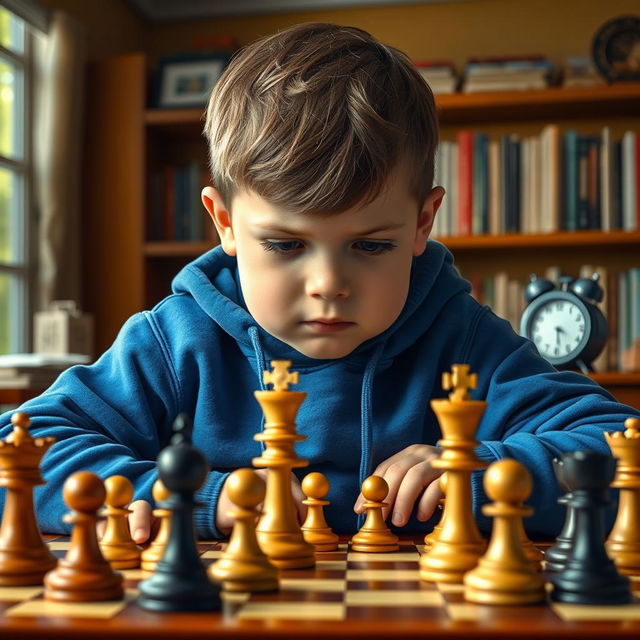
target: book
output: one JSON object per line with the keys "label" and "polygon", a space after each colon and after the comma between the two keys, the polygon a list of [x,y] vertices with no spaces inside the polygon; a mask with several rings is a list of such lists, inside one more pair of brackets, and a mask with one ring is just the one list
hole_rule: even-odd
{"label": "book", "polygon": [[561,139],[558,125],[550,124],[543,128],[540,135],[540,188],[541,194],[540,231],[544,233],[554,232],[560,230],[561,208]]}
{"label": "book", "polygon": [[470,235],[472,231],[472,209],[473,205],[472,201],[473,185],[473,156],[474,136],[473,132],[466,130],[460,130],[457,137],[458,143],[458,198],[457,221],[457,235],[464,236]]}
{"label": "book", "polygon": [[589,174],[588,167],[588,162],[589,140],[584,136],[577,136],[577,155],[578,185],[577,208],[577,224],[576,228],[579,230],[585,230],[589,229],[589,220],[588,179]]}
{"label": "book", "polygon": [[417,69],[420,74],[425,80],[434,94],[448,94],[455,93],[458,82],[458,78],[452,61],[448,60],[441,60],[439,61],[420,61],[415,63]]}
{"label": "book", "polygon": [[488,176],[487,172],[488,168],[488,136],[483,133],[476,133],[473,139],[474,143],[473,152],[473,166],[472,175],[473,179],[472,208],[472,231],[473,235],[479,235],[487,233],[488,229]]}
{"label": "book", "polygon": [[623,355],[627,349],[631,346],[630,325],[630,293],[628,285],[628,275],[626,271],[622,271],[619,275],[618,280],[618,361],[622,368]]}
{"label": "book", "polygon": [[610,127],[606,126],[602,129],[600,140],[600,164],[599,168],[601,179],[600,199],[601,221],[601,227],[602,231],[609,231],[614,228],[613,223],[613,150]]}
{"label": "book", "polygon": [[608,361],[607,370],[611,371],[615,371],[619,369],[618,354],[618,292],[618,274],[610,271],[608,272],[607,295],[607,316],[609,333],[608,342]]}
{"label": "book", "polygon": [[591,56],[567,56],[563,66],[563,77],[562,86],[567,87],[585,87],[600,86],[606,84],[605,80],[600,74],[594,64]]}
{"label": "book", "polygon": [[488,171],[489,178],[488,185],[489,227],[488,232],[492,235],[499,235],[502,231],[501,221],[502,219],[502,201],[501,197],[502,183],[502,173],[500,169],[500,148],[497,140],[490,140],[488,147],[488,162],[489,166]]}
{"label": "book", "polygon": [[636,134],[632,131],[626,131],[622,138],[622,229],[629,231],[637,229],[637,196],[636,192],[637,188],[636,184],[637,168]]}
{"label": "book", "polygon": [[569,130],[564,133],[563,144],[564,166],[564,209],[565,213],[563,229],[570,231],[574,231],[578,229],[578,187],[579,183],[578,166],[578,134],[573,130]]}

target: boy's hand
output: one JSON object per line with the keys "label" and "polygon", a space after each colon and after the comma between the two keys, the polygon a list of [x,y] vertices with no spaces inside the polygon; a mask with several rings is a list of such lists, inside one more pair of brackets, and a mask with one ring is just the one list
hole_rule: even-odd
{"label": "boy's hand", "polygon": [[[397,526],[403,526],[408,521],[416,501],[420,497],[418,505],[417,516],[418,520],[425,521],[429,519],[434,511],[440,498],[444,497],[438,482],[433,482],[442,474],[442,470],[431,468],[430,462],[439,457],[441,450],[433,446],[416,444],[409,446],[383,462],[377,467],[373,474],[384,478],[389,486],[389,492],[385,501],[390,507],[383,509],[383,517],[386,519],[390,511],[393,511],[392,523]],[[353,508],[356,513],[364,513],[364,498],[360,493]]]}
{"label": "boy's hand", "polygon": [[[233,526],[233,519],[229,517],[228,513],[234,506],[227,494],[225,482],[219,496],[216,511],[216,526],[220,532],[227,536],[229,535]],[[291,474],[292,492],[297,514],[298,522],[303,523],[306,517],[307,507],[301,503],[305,498],[301,488],[300,483],[297,477],[293,473]],[[267,475],[267,469],[254,469],[255,473],[259,475],[266,483]],[[262,510],[262,504],[257,507]]]}
{"label": "boy's hand", "polygon": [[[145,542],[156,535],[159,525],[159,519],[152,515],[152,508],[150,504],[143,500],[138,500],[129,504],[127,508],[133,511],[128,516],[128,523],[132,538],[136,544],[141,544]],[[102,520],[97,523],[97,530],[99,539],[103,536],[106,528],[106,520]]]}

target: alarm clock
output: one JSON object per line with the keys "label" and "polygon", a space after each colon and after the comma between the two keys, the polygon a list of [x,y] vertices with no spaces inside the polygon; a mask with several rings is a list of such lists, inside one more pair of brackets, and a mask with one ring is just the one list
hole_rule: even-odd
{"label": "alarm clock", "polygon": [[611,20],[602,25],[594,37],[592,45],[592,57],[595,65],[599,71],[609,82],[628,81],[640,81],[640,15],[625,15]]}
{"label": "alarm clock", "polygon": [[597,304],[603,300],[603,291],[599,284],[599,274],[595,273],[591,278],[582,278],[575,280],[568,276],[561,277],[559,288],[549,280],[539,279],[535,274],[531,275],[529,284],[525,287],[525,300],[528,304],[521,318],[520,334],[530,339],[536,346],[541,356],[558,369],[579,369],[584,373],[593,372],[592,362],[604,348],[608,335],[607,321]]}

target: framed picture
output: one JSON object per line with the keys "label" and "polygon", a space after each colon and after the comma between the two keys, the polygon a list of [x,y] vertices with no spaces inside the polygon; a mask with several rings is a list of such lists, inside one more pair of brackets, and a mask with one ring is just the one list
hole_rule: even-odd
{"label": "framed picture", "polygon": [[177,108],[198,107],[206,105],[211,90],[220,77],[230,58],[229,53],[217,53],[208,55],[192,56],[184,56],[162,59],[159,65],[158,76],[158,85],[156,106],[163,108]]}

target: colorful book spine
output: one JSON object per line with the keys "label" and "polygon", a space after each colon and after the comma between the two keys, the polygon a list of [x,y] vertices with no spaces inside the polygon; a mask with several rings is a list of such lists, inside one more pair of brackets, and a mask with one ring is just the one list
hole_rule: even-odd
{"label": "colorful book spine", "polygon": [[463,130],[458,133],[458,216],[457,232],[459,236],[463,236],[470,235],[472,231],[472,213],[473,203],[472,199],[473,187],[473,145],[474,136],[472,131]]}

